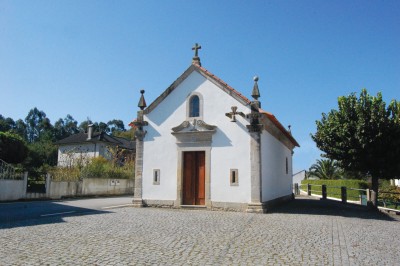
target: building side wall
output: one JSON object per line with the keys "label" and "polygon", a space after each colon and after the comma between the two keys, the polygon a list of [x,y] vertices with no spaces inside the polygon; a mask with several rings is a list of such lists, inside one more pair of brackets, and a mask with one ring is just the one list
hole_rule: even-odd
{"label": "building side wall", "polygon": [[[292,157],[291,150],[284,145],[270,134],[264,130],[261,136],[261,156],[262,178],[262,200],[263,202],[272,200],[281,197],[289,195],[292,193]],[[286,173],[286,157],[287,159],[288,168]]]}
{"label": "building side wall", "polygon": [[[250,202],[250,162],[249,157],[250,151],[249,144],[250,140],[245,126],[247,122],[241,117],[237,117],[238,122],[232,123],[224,114],[230,112],[230,106],[238,106],[238,111],[249,113],[248,108],[240,103],[197,72],[193,72],[167,97],[151,112],[144,117],[150,124],[146,127],[147,133],[144,142],[143,177],[143,200],[177,200],[178,172],[182,170],[182,165],[178,165],[178,158],[183,151],[208,150],[211,162],[209,166],[210,178],[210,200],[221,202]],[[212,137],[211,147],[201,143],[190,145],[185,144],[184,148],[177,143],[177,139],[171,134],[172,128],[177,126],[187,119],[187,100],[194,92],[202,95],[202,120],[208,124],[218,126]],[[239,177],[238,185],[230,186],[230,169],[238,169]],[[159,183],[153,185],[153,174],[155,170],[159,170],[160,178]]]}
{"label": "building side wall", "polygon": [[293,184],[297,183],[298,184],[300,185],[302,180],[304,180],[306,177],[306,170],[303,170],[297,173],[293,174]]}
{"label": "building side wall", "polygon": [[58,161],[57,165],[63,167],[76,166],[74,165],[82,164],[84,165],[88,163],[90,159],[96,157],[101,156],[107,159],[111,159],[111,155],[106,144],[101,142],[95,143],[88,143],[68,145],[64,145],[59,147],[58,152]]}

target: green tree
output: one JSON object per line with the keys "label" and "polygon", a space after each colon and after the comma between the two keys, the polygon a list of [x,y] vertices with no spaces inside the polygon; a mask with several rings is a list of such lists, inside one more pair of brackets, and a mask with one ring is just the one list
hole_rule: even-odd
{"label": "green tree", "polygon": [[52,135],[52,126],[49,119],[47,118],[45,113],[43,111],[39,111],[36,107],[32,109],[31,109],[25,119],[26,124],[26,128],[27,140],[31,143],[36,141],[40,139],[43,135],[48,135],[46,136]]}
{"label": "green tree", "polygon": [[309,170],[309,174],[310,176],[314,176],[320,179],[338,179],[342,177],[342,172],[340,168],[338,166],[336,161],[329,159],[324,159],[320,160],[317,160],[317,162],[311,166]]}
{"label": "green tree", "polygon": [[107,124],[109,130],[110,131],[106,133],[111,133],[113,135],[118,132],[122,132],[126,131],[125,128],[124,124],[122,120],[112,119],[114,120],[109,121]]}
{"label": "green tree", "polygon": [[60,119],[54,123],[54,130],[55,138],[56,140],[60,140],[67,137],[77,133],[79,132],[78,127],[78,123],[72,116],[68,114],[64,119]]}
{"label": "green tree", "polygon": [[110,132],[110,131],[107,124],[103,122],[99,122],[101,123],[96,123],[94,124],[94,128],[98,129],[95,131],[104,132]]}
{"label": "green tree", "polygon": [[15,123],[15,128],[10,132],[12,132],[18,135],[25,140],[27,140],[27,135],[26,133],[27,127],[26,125],[22,119],[18,119]]}
{"label": "green tree", "polygon": [[10,131],[15,128],[15,123],[13,119],[11,118],[7,118],[3,117],[0,113],[0,132],[5,132]]}
{"label": "green tree", "polygon": [[348,96],[343,96],[338,98],[338,110],[332,110],[327,114],[323,113],[321,121],[316,121],[317,129],[316,133],[311,137],[316,143],[318,148],[325,153],[324,156],[337,161],[340,167],[346,170],[360,172],[365,175],[372,175],[372,188],[377,194],[379,185],[379,178],[386,179],[393,178],[400,175],[400,106],[394,99],[386,109],[386,104],[382,99],[381,92],[374,96],[370,96],[366,89],[362,89],[359,99],[355,93]]}
{"label": "green tree", "polygon": [[135,134],[135,129],[133,128],[128,129],[130,130],[122,131],[115,131],[113,132],[113,136],[125,138],[129,140],[134,140]]}
{"label": "green tree", "polygon": [[89,125],[94,123],[88,118],[87,120],[80,123],[78,127],[78,130],[82,132],[87,132],[88,126]]}
{"label": "green tree", "polygon": [[0,159],[4,160],[5,162],[15,164],[20,163],[24,161],[28,154],[28,148],[24,140],[19,136],[15,134],[8,132],[0,132]]}
{"label": "green tree", "polygon": [[24,167],[30,171],[43,170],[48,166],[54,166],[57,164],[57,160],[58,150],[56,145],[54,145],[52,141],[44,139],[33,143],[28,144],[29,151],[28,156],[24,163]]}

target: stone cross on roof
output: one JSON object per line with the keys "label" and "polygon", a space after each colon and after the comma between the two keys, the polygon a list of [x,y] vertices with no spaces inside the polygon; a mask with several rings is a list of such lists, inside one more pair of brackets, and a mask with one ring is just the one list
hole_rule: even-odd
{"label": "stone cross on roof", "polygon": [[195,54],[192,60],[192,63],[201,66],[200,58],[199,58],[198,54],[198,50],[202,48],[200,47],[202,46],[198,45],[198,42],[197,44],[196,42],[194,47],[192,47],[192,50],[196,51],[195,52]]}

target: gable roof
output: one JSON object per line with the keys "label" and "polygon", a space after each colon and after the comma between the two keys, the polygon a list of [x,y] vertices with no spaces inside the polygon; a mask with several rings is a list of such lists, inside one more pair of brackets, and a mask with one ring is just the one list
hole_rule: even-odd
{"label": "gable roof", "polygon": [[[251,101],[247,97],[243,95],[238,91],[233,88],[221,79],[203,67],[194,63],[186,69],[184,73],[175,80],[168,88],[147,107],[144,111],[145,115],[149,113],[153,110],[174,90],[193,72],[196,71],[208,80],[224,91],[231,96],[243,104],[247,106],[251,104]],[[274,124],[281,133],[288,138],[291,143],[295,146],[300,147],[299,145],[290,132],[286,130],[273,114],[260,109],[260,113]],[[133,125],[133,122],[128,125]]]}
{"label": "gable roof", "polygon": [[196,64],[192,64],[189,68],[170,85],[166,90],[147,107],[144,111],[145,115],[149,113],[154,109],[174,90],[193,72],[195,71],[197,72],[220,88],[240,102],[245,105],[249,105],[251,102],[249,99],[233,88],[221,79],[204,68]]}
{"label": "gable roof", "polygon": [[91,139],[88,139],[88,134],[85,132],[81,132],[76,134],[75,134],[65,138],[56,142],[56,144],[61,145],[78,144],[87,143],[102,142],[106,142],[115,145],[117,145],[125,149],[134,150],[135,148],[135,142],[124,138],[119,137],[111,136],[103,132],[94,132]]}

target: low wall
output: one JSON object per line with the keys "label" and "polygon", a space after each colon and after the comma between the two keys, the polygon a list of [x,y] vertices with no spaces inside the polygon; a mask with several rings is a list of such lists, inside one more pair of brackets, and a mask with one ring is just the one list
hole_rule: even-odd
{"label": "low wall", "polygon": [[26,193],[26,181],[24,180],[6,180],[0,179],[0,201],[16,200],[24,198]]}
{"label": "low wall", "polygon": [[81,181],[67,182],[63,182],[51,181],[49,186],[50,190],[46,193],[49,198],[56,199],[63,197],[95,196],[98,195],[122,195],[133,194],[134,188],[134,180],[128,179],[113,179],[91,178],[86,178]]}
{"label": "low wall", "polygon": [[59,199],[63,197],[95,196],[98,195],[133,195],[134,189],[134,180],[130,179],[112,179],[90,178],[86,178],[81,181],[67,182],[52,181],[49,175],[46,178],[46,193],[27,193],[27,173],[23,180],[6,180],[0,179],[0,201],[10,201],[24,199],[35,199],[42,198]]}
{"label": "low wall", "polygon": [[114,195],[129,194],[133,194],[134,180],[128,179],[109,179],[91,178],[83,179],[82,188],[82,195]]}
{"label": "low wall", "polygon": [[82,187],[82,181],[71,182],[57,181],[58,182],[51,181],[49,187],[49,191],[45,191],[48,193],[46,193],[49,198],[55,199],[59,199],[62,197],[73,197],[81,195]]}

